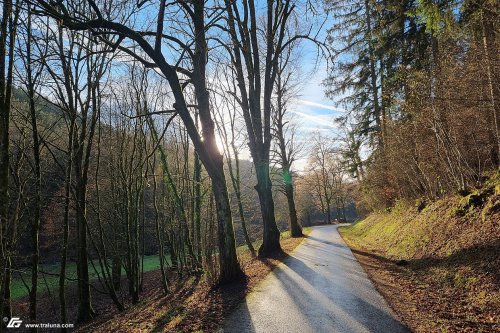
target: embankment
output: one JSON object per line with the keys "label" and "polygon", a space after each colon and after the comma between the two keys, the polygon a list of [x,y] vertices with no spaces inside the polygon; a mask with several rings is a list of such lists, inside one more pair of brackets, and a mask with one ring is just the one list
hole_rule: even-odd
{"label": "embankment", "polygon": [[349,227],[342,228],[340,232],[378,288],[402,319],[416,332],[500,332],[500,177],[496,175],[490,179],[482,189],[477,190],[465,197],[452,196],[433,202],[420,201],[409,203],[399,203],[390,211],[373,213],[364,220]]}

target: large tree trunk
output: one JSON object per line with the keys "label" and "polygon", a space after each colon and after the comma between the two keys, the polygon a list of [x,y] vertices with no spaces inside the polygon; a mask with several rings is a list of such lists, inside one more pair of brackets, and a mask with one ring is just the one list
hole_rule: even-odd
{"label": "large tree trunk", "polygon": [[224,178],[222,171],[219,176],[212,180],[213,192],[216,205],[218,230],[220,274],[219,279],[219,283],[223,283],[232,282],[244,276],[237,260],[236,251],[236,247],[228,193]]}
{"label": "large tree trunk", "polygon": [[90,320],[96,315],[91,304],[90,283],[89,279],[88,262],[87,234],[86,213],[86,187],[80,178],[75,189],[76,193],[76,217],[77,237],[78,241],[77,248],[77,259],[78,295],[79,299],[78,316],[77,322],[85,322]]}
{"label": "large tree trunk", "polygon": [[[37,322],[37,304],[39,257],[40,259],[39,246],[40,216],[41,214],[41,179],[40,156],[40,146],[37,122],[37,118],[35,104],[35,96],[34,87],[35,83],[33,79],[31,60],[31,41],[32,37],[31,26],[31,5],[28,4],[28,9],[27,38],[28,42],[26,46],[26,65],[28,82],[27,83],[32,132],[34,165],[35,181],[34,208],[31,230],[31,234],[33,251],[32,256],[32,265],[31,288],[29,297],[30,299],[30,319],[32,323]],[[37,331],[36,327],[33,331]]]}
{"label": "large tree trunk", "polygon": [[303,236],[301,227],[298,221],[295,203],[294,198],[294,192],[293,185],[290,172],[289,170],[285,170],[285,192],[287,200],[289,212],[289,218],[291,237],[299,237]]}
{"label": "large tree trunk", "polygon": [[[218,228],[219,254],[220,270],[219,283],[231,282],[240,278],[244,275],[238,262],[236,252],[236,245],[232,218],[228,192],[224,173],[223,158],[217,147],[215,136],[215,127],[210,110],[210,106],[209,93],[206,84],[206,62],[208,50],[205,33],[206,29],[204,19],[204,1],[199,0],[195,2],[194,9],[193,21],[195,29],[195,51],[193,57],[193,84],[195,88],[195,93],[198,104],[200,120],[202,127],[202,131],[205,143],[204,147],[207,154],[199,155],[212,181],[213,191],[216,205]],[[194,142],[196,147],[197,142]]]}
{"label": "large tree trunk", "polygon": [[256,189],[258,194],[263,222],[263,242],[258,251],[260,257],[268,257],[280,252],[281,252],[281,247],[279,242],[280,234],[276,224],[274,210],[274,203],[272,191],[272,184],[269,175],[269,161],[263,161],[257,162],[256,160],[255,164],[257,180],[257,184]]}

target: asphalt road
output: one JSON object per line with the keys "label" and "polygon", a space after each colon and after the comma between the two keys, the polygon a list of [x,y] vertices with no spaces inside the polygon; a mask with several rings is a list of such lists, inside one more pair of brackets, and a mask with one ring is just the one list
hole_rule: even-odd
{"label": "asphalt road", "polygon": [[315,227],[306,240],[246,297],[245,301],[229,316],[220,332],[230,332],[239,333],[248,332],[285,333],[298,332],[303,333],[312,332],[316,333],[351,332],[375,332],[379,333],[410,332],[398,320],[383,298],[376,290],[364,271],[338,233],[336,225]]}

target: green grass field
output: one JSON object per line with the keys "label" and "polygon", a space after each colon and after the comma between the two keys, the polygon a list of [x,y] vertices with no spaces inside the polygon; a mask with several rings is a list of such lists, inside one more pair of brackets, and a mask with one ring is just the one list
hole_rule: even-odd
{"label": "green grass field", "polygon": [[[40,265],[40,271],[38,283],[38,287],[39,293],[56,293],[59,286],[59,277],[60,265],[58,264],[46,264]],[[12,299],[17,299],[28,296],[28,290],[24,283],[31,287],[31,272],[29,267],[16,272],[13,277],[11,284],[11,291]],[[145,256],[143,262],[144,272],[154,271],[160,269],[159,258],[156,254],[152,256]],[[72,262],[68,262],[66,270],[66,274],[67,278],[66,283],[67,286],[75,283],[77,273],[76,263]],[[98,272],[102,276],[101,267],[96,259],[93,263],[89,263],[89,273],[91,281],[98,279]],[[247,245],[242,245],[237,248],[238,256],[247,250]],[[281,232],[281,239],[285,239],[290,237],[289,231]],[[260,239],[252,243],[256,251],[262,243]],[[310,233],[310,228],[303,228],[305,234]],[[125,271],[122,269],[122,275],[125,275]],[[170,264],[170,259],[168,256],[167,260]]]}
{"label": "green grass field", "polygon": [[[48,292],[53,293],[57,292],[59,284],[59,276],[60,264],[44,264],[40,266],[40,271],[49,274],[40,273],[39,276],[38,287],[39,293],[44,293]],[[29,268],[25,269],[17,272],[12,279],[11,288],[11,294],[13,299],[18,299],[28,295],[28,290],[22,280],[29,286],[31,286],[31,272]],[[160,265],[158,255],[152,256],[145,256],[143,262],[144,272],[153,271],[159,269]],[[77,273],[76,263],[68,261],[66,273],[67,277],[66,286],[75,283]],[[93,280],[97,279],[102,272],[98,261],[89,264],[89,271],[90,279]],[[122,275],[125,275],[125,271],[122,269]]]}

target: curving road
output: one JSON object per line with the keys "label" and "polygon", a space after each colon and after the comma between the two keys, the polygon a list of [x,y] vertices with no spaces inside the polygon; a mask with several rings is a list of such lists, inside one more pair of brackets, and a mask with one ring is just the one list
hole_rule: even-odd
{"label": "curving road", "polygon": [[314,227],[307,239],[262,282],[248,295],[243,303],[229,316],[220,332],[242,333],[246,332],[285,333],[298,332],[303,333],[312,332],[316,333],[351,332],[374,332],[378,333],[409,332],[407,328],[400,323],[381,295],[376,290],[364,271],[338,233],[336,225]]}

